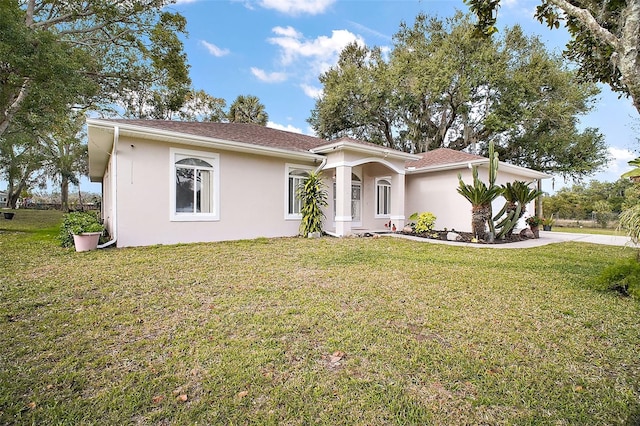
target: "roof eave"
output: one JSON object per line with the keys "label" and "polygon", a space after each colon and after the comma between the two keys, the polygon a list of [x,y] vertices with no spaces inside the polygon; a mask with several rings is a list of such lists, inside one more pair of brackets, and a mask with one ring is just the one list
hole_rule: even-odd
{"label": "roof eave", "polygon": [[238,152],[263,155],[298,160],[321,160],[325,157],[309,151],[297,151],[270,147],[243,142],[232,141],[224,139],[207,137],[137,125],[126,123],[108,121],[97,119],[87,119],[87,123],[89,127],[106,129],[110,128],[112,129],[119,128],[120,136],[131,136],[143,139],[159,140],[161,141],[184,145],[231,150]]}
{"label": "roof eave", "polygon": [[[482,159],[446,164],[425,167],[412,169],[407,166],[407,174],[413,174],[434,172],[467,168],[470,168],[474,166],[489,165],[489,158],[484,158]],[[542,172],[519,166],[503,162],[500,162],[498,170],[503,169],[522,176],[533,179],[547,179],[552,178],[552,176]]]}
{"label": "roof eave", "polygon": [[451,170],[466,168],[469,168],[473,166],[482,165],[488,163],[488,159],[480,159],[474,160],[461,162],[442,164],[430,166],[415,168],[407,167],[407,174],[414,174],[432,172]]}
{"label": "roof eave", "polygon": [[347,150],[355,152],[370,154],[374,152],[386,158],[408,161],[412,161],[419,160],[421,157],[417,155],[383,147],[372,146],[346,141],[339,141],[317,147],[310,150],[312,153],[323,154],[327,154],[339,150]]}

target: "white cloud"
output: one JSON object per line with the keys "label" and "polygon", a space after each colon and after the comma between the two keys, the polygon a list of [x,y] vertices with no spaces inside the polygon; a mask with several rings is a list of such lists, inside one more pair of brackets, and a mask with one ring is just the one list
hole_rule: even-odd
{"label": "white cloud", "polygon": [[636,158],[637,155],[631,151],[627,149],[623,149],[614,147],[609,147],[608,149],[610,157],[610,162],[608,167],[608,171],[613,173],[617,173],[621,174],[633,168],[634,167],[629,166],[628,162]]}
{"label": "white cloud", "polygon": [[324,13],[330,6],[334,4],[336,0],[260,0],[259,5],[264,8],[269,9],[273,9],[285,14],[292,15],[308,14],[313,15]]}
{"label": "white cloud", "polygon": [[226,55],[230,53],[231,52],[227,49],[223,49],[215,45],[204,40],[200,40],[200,44],[206,48],[210,54],[217,57],[221,57]]}
{"label": "white cloud", "polygon": [[303,35],[291,27],[275,27],[272,31],[279,36],[267,39],[269,42],[281,48],[281,60],[283,65],[288,65],[298,58],[308,58],[313,60],[316,65],[316,69],[322,71],[324,67],[318,67],[318,64],[329,64],[329,66],[335,64],[340,53],[347,44],[354,42],[364,45],[364,40],[360,37],[346,30],[333,30],[331,37],[321,36],[311,40],[305,39]]}
{"label": "white cloud", "polygon": [[322,96],[323,90],[322,88],[318,88],[305,83],[301,84],[300,85],[306,95],[311,98],[316,99],[320,98]]}
{"label": "white cloud", "polygon": [[266,127],[272,128],[274,129],[287,131],[302,134],[304,134],[302,130],[291,125],[283,125],[269,121],[268,122]]}
{"label": "white cloud", "polygon": [[269,83],[277,83],[285,81],[287,78],[287,74],[282,72],[274,72],[268,73],[261,69],[253,67],[251,67],[251,71],[253,75],[261,81]]}

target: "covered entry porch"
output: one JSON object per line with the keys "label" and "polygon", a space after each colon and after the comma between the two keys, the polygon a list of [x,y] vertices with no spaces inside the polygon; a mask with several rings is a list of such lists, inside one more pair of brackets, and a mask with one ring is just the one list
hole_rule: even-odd
{"label": "covered entry porch", "polygon": [[380,146],[344,138],[328,146],[322,147],[322,153],[327,155],[327,160],[322,170],[329,197],[325,215],[324,229],[328,234],[341,237],[367,232],[388,232],[394,229],[402,229],[405,223],[405,162],[417,158],[416,156],[398,151],[386,149]]}

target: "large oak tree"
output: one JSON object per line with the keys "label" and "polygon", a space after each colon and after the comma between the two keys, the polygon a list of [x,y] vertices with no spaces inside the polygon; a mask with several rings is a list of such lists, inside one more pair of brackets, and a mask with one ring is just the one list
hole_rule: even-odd
{"label": "large oak tree", "polygon": [[578,116],[588,112],[599,89],[592,83],[580,82],[559,56],[549,53],[537,38],[525,36],[519,27],[508,29],[501,38],[476,38],[470,17],[459,13],[445,21],[420,14],[412,25],[403,24],[395,36],[393,50],[386,57],[380,49],[351,44],[342,51],[337,65],[320,76],[324,89],[308,121],[319,136],[329,139],[347,135],[405,151],[418,152],[444,147],[483,153],[492,139],[502,160],[546,172],[558,173],[566,177],[577,178],[590,174],[602,166],[606,155],[606,146],[600,133],[594,129],[578,130]]}

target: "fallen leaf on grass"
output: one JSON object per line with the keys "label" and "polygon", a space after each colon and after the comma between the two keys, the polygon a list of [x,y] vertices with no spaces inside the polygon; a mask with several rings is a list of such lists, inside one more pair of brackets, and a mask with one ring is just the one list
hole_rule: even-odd
{"label": "fallen leaf on grass", "polygon": [[164,396],[162,395],[157,395],[152,398],[152,402],[155,404],[157,404],[163,401],[164,400]]}
{"label": "fallen leaf on grass", "polygon": [[241,399],[247,396],[248,395],[248,391],[242,391],[237,394],[237,395],[239,399]]}
{"label": "fallen leaf on grass", "polygon": [[340,361],[345,357],[345,353],[341,351],[336,351],[330,356],[329,361],[332,363],[336,363]]}
{"label": "fallen leaf on grass", "polygon": [[31,401],[28,405],[28,407],[31,409],[35,409],[37,404],[36,403],[32,401],[32,403]]}
{"label": "fallen leaf on grass", "polygon": [[188,396],[185,394],[181,394],[176,397],[176,400],[180,402],[186,402],[188,400]]}

